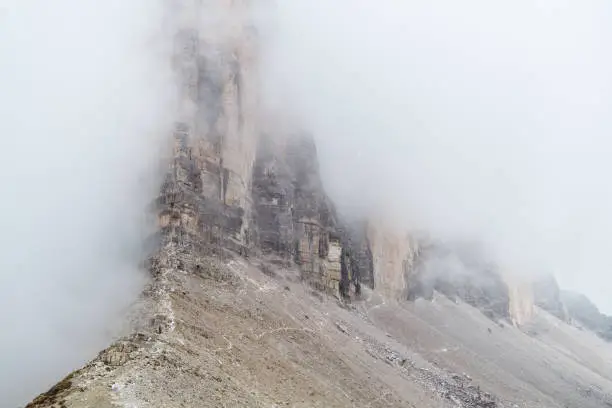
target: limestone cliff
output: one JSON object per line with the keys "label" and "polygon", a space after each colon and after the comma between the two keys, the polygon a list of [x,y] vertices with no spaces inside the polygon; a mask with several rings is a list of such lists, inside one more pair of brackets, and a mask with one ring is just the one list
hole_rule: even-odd
{"label": "limestone cliff", "polygon": [[[353,332],[344,324],[330,320],[330,313],[351,321],[356,328],[371,320],[370,310],[386,304],[385,299],[401,300],[432,296],[434,290],[476,307],[491,319],[509,319],[519,326],[530,317],[535,297],[528,286],[507,281],[493,266],[466,248],[421,241],[406,232],[398,232],[380,220],[344,222],[324,190],[313,137],[293,127],[278,124],[259,107],[260,87],[257,71],[258,39],[249,18],[250,1],[220,1],[176,0],[172,4],[172,23],[176,32],[172,62],[177,74],[179,101],[171,148],[165,163],[169,168],[152,207],[159,229],[150,241],[156,246],[146,263],[152,279],[135,308],[132,333],[109,346],[93,360],[32,401],[29,408],[84,407],[140,407],[299,406],[342,407],[349,406],[396,407],[428,400],[428,406],[498,407],[497,398],[471,384],[468,376],[449,373],[426,363],[398,343],[393,348],[385,343],[391,335],[371,325]],[[383,302],[352,314],[341,300],[359,298],[363,286],[369,286]],[[408,309],[398,308],[384,319],[401,321]],[[425,337],[441,331],[433,327],[423,331]],[[331,295],[328,304],[319,291]],[[489,324],[490,320],[476,324],[479,329]]]}
{"label": "limestone cliff", "polygon": [[535,279],[533,286],[534,301],[537,306],[552,314],[563,321],[568,321],[569,317],[566,305],[563,302],[560,288],[556,280],[553,275],[546,275]]}
{"label": "limestone cliff", "polygon": [[597,307],[584,295],[568,291],[561,291],[561,298],[566,308],[569,319],[576,324],[592,331],[602,338],[608,341],[612,341],[612,317],[601,313]]}
{"label": "limestone cliff", "polygon": [[414,276],[410,283],[408,294],[410,300],[420,297],[429,298],[433,297],[433,291],[438,291],[453,300],[461,300],[481,310],[485,315],[494,320],[503,319],[510,320],[510,295],[507,284],[496,266],[487,260],[483,253],[475,246],[468,243],[444,243],[423,239],[421,243],[421,251],[417,259]]}
{"label": "limestone cliff", "polygon": [[[493,315],[508,315],[500,310],[508,297],[492,272],[480,273],[466,280],[464,275],[448,274],[448,278],[422,278],[424,273],[415,274],[419,253],[418,241],[405,232],[395,231],[379,219],[373,219],[356,226],[340,222],[333,205],[324,190],[318,167],[316,148],[312,137],[294,126],[263,111],[259,108],[258,37],[250,21],[249,1],[219,1],[208,3],[184,0],[173,3],[174,23],[176,27],[174,65],[178,78],[179,100],[173,153],[169,159],[170,167],[157,202],[157,209],[161,236],[176,229],[184,240],[206,252],[220,255],[232,250],[243,255],[262,253],[276,255],[299,266],[301,278],[312,286],[334,295],[345,297],[358,293],[362,284],[369,286],[387,298],[404,299],[417,287],[425,285],[451,296],[455,295]],[[468,265],[466,269],[475,270],[474,265]]]}
{"label": "limestone cliff", "polygon": [[[219,2],[214,9],[200,2],[183,0],[175,2],[172,9],[176,25],[174,65],[179,83],[177,122],[174,134],[174,152],[171,162],[172,169],[168,174],[159,200],[161,228],[166,228],[171,222],[179,225],[189,234],[196,235],[201,231],[206,242],[220,245],[248,246],[248,223],[251,209],[250,184],[258,137],[259,120],[258,107],[257,42],[245,16],[246,2]],[[216,19],[209,24],[200,24],[208,13]],[[210,27],[206,31],[200,27]]]}
{"label": "limestone cliff", "polygon": [[584,295],[568,291],[561,290],[554,276],[550,275],[544,275],[534,281],[533,286],[534,301],[537,306],[553,315],[562,321],[579,327],[588,329],[607,341],[612,341],[612,317],[606,315],[600,312],[597,306]]}
{"label": "limestone cliff", "polygon": [[401,234],[388,227],[381,220],[367,223],[367,240],[371,254],[374,280],[374,288],[384,296],[393,299],[406,299],[408,286],[418,252],[416,240],[412,239],[407,233]]}
{"label": "limestone cliff", "polygon": [[535,303],[532,282],[528,279],[521,279],[511,275],[506,276],[506,281],[509,291],[509,315],[513,324],[517,326],[521,326],[529,322],[533,318]]}
{"label": "limestone cliff", "polygon": [[309,135],[299,134],[295,135],[265,135],[259,144],[253,180],[253,199],[255,203],[254,222],[257,247],[267,253],[273,252],[299,265],[303,279],[318,288],[338,295],[343,278],[347,283],[350,277],[347,269],[343,277],[343,267],[347,261],[333,205],[325,193],[319,173],[316,151],[313,139]]}
{"label": "limestone cliff", "polygon": [[[346,295],[352,281],[344,238],[339,230],[333,206],[323,190],[313,139],[291,127],[265,123],[267,134],[263,134],[262,113],[258,107],[260,89],[257,71],[257,36],[248,19],[248,2],[218,2],[207,4],[184,1],[177,4],[175,12],[179,15],[174,64],[178,73],[181,104],[174,137],[175,145],[171,168],[163,187],[159,202],[161,229],[176,225],[217,254],[231,248],[245,254],[254,251],[273,252],[300,265],[303,279],[314,286],[337,294],[342,286]],[[199,19],[206,18],[208,12],[215,18],[208,30],[199,30]]]}

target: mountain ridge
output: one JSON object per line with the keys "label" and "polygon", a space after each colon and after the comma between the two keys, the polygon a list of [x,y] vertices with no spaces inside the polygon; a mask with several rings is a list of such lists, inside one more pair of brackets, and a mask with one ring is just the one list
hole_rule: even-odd
{"label": "mountain ridge", "polygon": [[174,59],[180,99],[165,178],[151,207],[158,231],[148,240],[156,248],[145,264],[152,279],[132,311],[130,332],[27,406],[31,408],[228,406],[361,407],[591,407],[612,406],[612,373],[579,345],[595,345],[607,359],[612,353],[595,338],[570,326],[566,317],[589,320],[573,306],[560,313],[567,299],[551,281],[544,285],[510,278],[470,247],[431,242],[400,233],[379,221],[345,222],[323,188],[314,139],[296,127],[275,124],[259,105],[261,84],[257,71],[258,40],[248,17],[249,2],[217,3],[226,9],[231,33],[220,38],[200,28],[195,17],[206,12],[206,4],[184,1],[175,3],[177,18]]}

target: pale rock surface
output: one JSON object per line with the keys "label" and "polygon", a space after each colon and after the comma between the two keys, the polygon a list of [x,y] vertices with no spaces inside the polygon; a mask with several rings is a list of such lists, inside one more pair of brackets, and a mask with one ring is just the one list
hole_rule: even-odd
{"label": "pale rock surface", "polygon": [[533,289],[533,284],[531,280],[521,279],[515,277],[509,274],[505,274],[505,280],[509,290],[509,315],[511,320],[514,325],[519,326],[526,324],[533,318],[535,305]]}
{"label": "pale rock surface", "polygon": [[406,233],[402,234],[396,232],[381,220],[368,222],[367,229],[367,237],[372,255],[374,273],[374,288],[384,296],[393,299],[403,299],[407,298],[408,282],[410,278],[418,251],[417,243]]}

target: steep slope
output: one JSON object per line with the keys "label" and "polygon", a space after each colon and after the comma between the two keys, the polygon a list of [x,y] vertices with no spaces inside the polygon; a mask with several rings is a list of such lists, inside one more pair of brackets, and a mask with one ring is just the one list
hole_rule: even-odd
{"label": "steep slope", "polygon": [[[365,288],[365,299],[348,308],[332,298],[320,295],[301,282],[299,268],[279,267],[260,258],[249,261],[237,255],[223,259],[203,256],[189,265],[193,252],[182,250],[180,245],[168,243],[159,257],[161,271],[152,290],[146,294],[150,319],[135,334],[112,345],[87,366],[71,375],[32,403],[30,407],[219,407],[223,406],[366,407],[412,406],[420,407],[602,407],[612,403],[612,384],[609,366],[600,360],[612,357],[608,346],[593,335],[565,325],[544,312],[538,312],[538,321],[531,324],[541,333],[532,338],[511,325],[497,325],[472,306],[435,294],[433,301],[419,300],[413,303],[391,301]],[[595,355],[587,347],[597,347]]]}
{"label": "steep slope", "polygon": [[[345,224],[324,192],[313,138],[289,126],[272,123],[258,108],[257,37],[249,20],[249,2],[207,2],[175,1],[176,51],[173,61],[179,77],[180,101],[166,177],[151,208],[159,229],[149,242],[155,247],[147,264],[152,279],[131,315],[132,332],[102,351],[90,364],[76,371],[33,401],[28,407],[333,407],[593,407],[612,406],[612,374],[589,349],[608,360],[612,352],[600,339],[566,325],[535,306],[532,286],[510,280],[489,264],[460,250],[427,244],[377,221]],[[461,264],[462,274],[447,273],[448,257]],[[200,20],[208,15],[224,16],[203,29]]]}
{"label": "steep slope", "polygon": [[534,298],[538,306],[565,322],[578,327],[589,330],[596,334],[606,341],[612,341],[612,317],[606,315],[600,312],[598,308],[584,295],[574,292],[561,290],[558,284],[553,276],[549,275],[536,280],[533,285]]}
{"label": "steep slope", "polygon": [[372,265],[374,272],[374,287],[386,297],[394,299],[407,299],[408,284],[419,249],[416,241],[407,234],[399,234],[379,220],[378,222],[369,222],[367,226],[367,235],[369,250],[372,255]]}

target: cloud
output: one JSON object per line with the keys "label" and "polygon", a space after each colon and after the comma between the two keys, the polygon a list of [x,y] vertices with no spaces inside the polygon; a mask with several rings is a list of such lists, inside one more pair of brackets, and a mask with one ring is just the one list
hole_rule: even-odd
{"label": "cloud", "polygon": [[164,9],[161,1],[139,0],[123,1],[59,0],[50,5],[44,0],[1,0],[0,5],[0,184],[2,191],[0,206],[0,325],[2,332],[0,343],[0,395],[5,406],[15,406],[28,400],[94,356],[116,333],[119,317],[140,292],[145,279],[137,266],[143,256],[142,241],[148,232],[144,209],[155,196],[162,138],[168,136],[172,118],[168,115],[173,89],[164,34],[161,29]]}
{"label": "cloud", "polygon": [[612,186],[609,182],[612,121],[612,58],[607,43],[612,34],[609,24],[612,6],[603,0],[578,2],[545,0],[502,3],[482,0],[424,2],[349,0],[277,0],[261,31],[268,51],[264,70],[269,108],[289,110],[317,137],[323,174],[328,190],[344,213],[364,214],[375,211],[391,214],[395,223],[409,230],[425,230],[441,237],[476,239],[486,244],[490,253],[504,268],[520,274],[555,272],[563,286],[585,292],[609,313],[612,309],[607,288],[612,287],[612,262],[607,249],[612,231]]}

